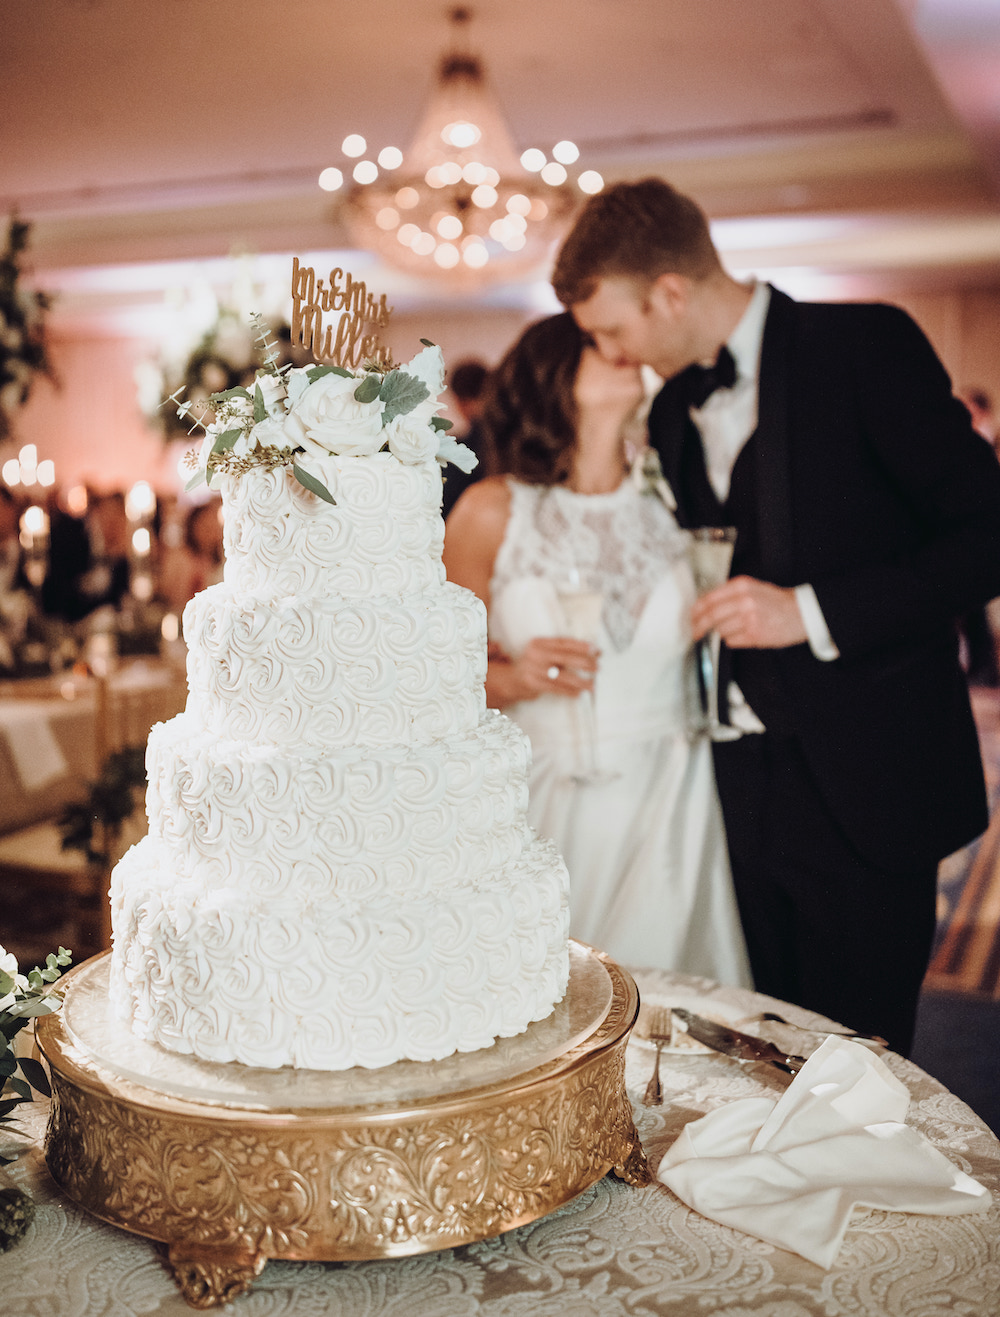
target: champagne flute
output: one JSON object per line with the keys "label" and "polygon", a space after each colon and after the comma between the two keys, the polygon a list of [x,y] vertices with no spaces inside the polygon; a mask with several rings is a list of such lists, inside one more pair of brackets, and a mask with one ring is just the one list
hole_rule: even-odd
{"label": "champagne flute", "polygon": [[[592,645],[598,640],[604,597],[602,591],[586,589],[581,581],[579,571],[574,568],[566,581],[559,584],[557,594],[563,620],[564,634]],[[572,781],[579,785],[600,785],[614,780],[620,776],[618,772],[601,769],[598,762],[595,695],[591,688],[581,692],[574,704],[574,717],[577,740],[577,767],[570,775]]]}
{"label": "champagne flute", "polygon": [[[689,552],[696,590],[699,597],[722,584],[728,579],[736,538],[736,529],[732,527],[709,527],[694,528],[690,531]],[[714,630],[698,642],[696,653],[704,696],[705,716],[703,723],[695,731],[708,735],[712,741],[726,741],[738,739],[739,731],[719,721],[718,713],[719,695],[719,661],[721,642],[718,632]]]}

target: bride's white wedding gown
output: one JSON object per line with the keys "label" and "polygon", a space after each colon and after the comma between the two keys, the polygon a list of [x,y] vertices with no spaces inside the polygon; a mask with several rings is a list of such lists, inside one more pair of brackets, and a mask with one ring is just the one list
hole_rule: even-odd
{"label": "bride's white wedding gown", "polygon": [[619,774],[605,785],[579,785],[571,779],[579,754],[582,702],[550,694],[505,708],[530,737],[533,753],[529,815],[538,833],[554,840],[566,859],[571,881],[571,934],[628,966],[670,968],[741,986],[751,982],[731,881],[722,822],[714,784],[710,745],[704,737],[691,745],[686,734],[686,695],[689,613],[695,594],[683,534],[660,499],[626,481],[612,494],[580,495],[564,488],[526,485],[511,479],[511,514],[491,578],[490,638],[514,656],[535,636],[566,634],[557,590],[574,577],[605,596],[597,644],[602,652],[596,684],[597,755],[600,767]]}

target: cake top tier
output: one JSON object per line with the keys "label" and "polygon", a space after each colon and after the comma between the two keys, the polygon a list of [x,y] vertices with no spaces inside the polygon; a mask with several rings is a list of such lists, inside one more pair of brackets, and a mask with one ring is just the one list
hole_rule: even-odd
{"label": "cake top tier", "polygon": [[[444,386],[444,364],[440,348],[429,344],[404,367],[373,361],[356,370],[327,365],[278,369],[271,353],[252,383],[210,396],[216,419],[207,425],[190,488],[221,475],[239,477],[256,468],[290,467],[297,482],[329,504],[337,501],[322,479],[321,464],[331,456],[368,457],[384,451],[404,466],[451,462],[469,472],[477,458],[447,433],[451,423],[437,415]],[[179,404],[180,415],[188,414],[187,403]]]}

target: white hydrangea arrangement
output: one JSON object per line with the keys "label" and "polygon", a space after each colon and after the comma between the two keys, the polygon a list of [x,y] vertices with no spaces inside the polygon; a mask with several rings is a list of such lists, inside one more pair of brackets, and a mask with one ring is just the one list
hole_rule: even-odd
{"label": "white hydrangea arrangement", "polygon": [[[314,462],[331,455],[367,456],[386,449],[408,466],[436,459],[440,464],[451,462],[467,473],[478,463],[475,454],[448,434],[452,422],[437,415],[445,385],[445,366],[440,348],[423,339],[424,348],[404,367],[370,361],[356,372],[334,364],[278,368],[266,328],[258,324],[258,337],[265,352],[265,364],[250,387],[236,387],[210,397],[216,418],[205,428],[200,453],[190,458],[197,469],[188,490],[220,473],[239,475],[256,466],[292,465],[293,474],[303,486],[332,504],[333,498],[320,480]],[[180,417],[189,416],[188,404],[174,395]]]}

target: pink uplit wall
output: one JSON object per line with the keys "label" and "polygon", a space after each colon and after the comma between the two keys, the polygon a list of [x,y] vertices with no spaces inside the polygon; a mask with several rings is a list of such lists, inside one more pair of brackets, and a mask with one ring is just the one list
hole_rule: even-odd
{"label": "pink uplit wall", "polygon": [[14,436],[0,448],[0,458],[13,457],[23,444],[35,443],[39,459],[51,459],[55,465],[57,487],[64,489],[83,482],[99,490],[126,489],[138,479],[149,480],[159,494],[176,492],[182,482],[176,472],[177,450],[164,444],[159,432],[148,427],[138,405],[134,371],[136,364],[154,350],[150,344],[136,339],[52,337],[51,357],[59,378],[58,388],[41,379],[34,385],[31,398],[16,416]]}

